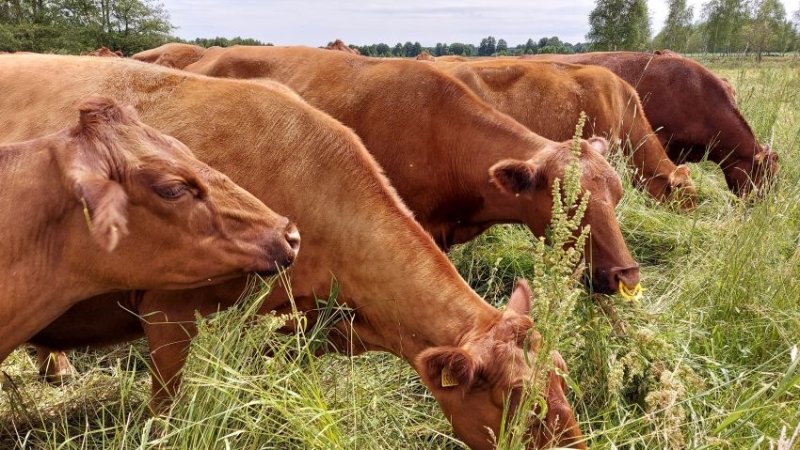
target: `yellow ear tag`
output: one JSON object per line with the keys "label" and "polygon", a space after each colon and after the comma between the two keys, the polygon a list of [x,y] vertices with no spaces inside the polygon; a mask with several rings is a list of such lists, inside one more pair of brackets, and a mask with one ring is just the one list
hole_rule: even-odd
{"label": "yellow ear tag", "polygon": [[637,302],[641,300],[643,296],[644,289],[641,287],[641,283],[637,283],[637,285],[632,289],[627,288],[621,280],[619,283],[619,292],[622,298],[630,302]]}
{"label": "yellow ear tag", "polygon": [[442,387],[449,387],[456,386],[458,385],[458,381],[453,378],[449,370],[450,369],[445,368],[442,370],[441,383]]}
{"label": "yellow ear tag", "polygon": [[83,213],[88,227],[90,231],[92,230],[93,226],[93,225],[92,221],[87,202],[86,202],[85,198],[81,197],[81,202],[83,206]]}

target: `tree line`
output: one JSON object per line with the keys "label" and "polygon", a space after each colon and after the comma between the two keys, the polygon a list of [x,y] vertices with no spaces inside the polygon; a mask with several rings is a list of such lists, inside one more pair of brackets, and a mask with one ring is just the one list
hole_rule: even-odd
{"label": "tree line", "polygon": [[796,26],[800,21],[800,9],[789,18],[783,4],[778,0],[709,0],[702,4],[695,21],[695,12],[692,7],[687,7],[687,0],[667,0],[668,12],[663,29],[652,40],[646,0],[597,0],[595,8],[590,15],[590,31],[586,36],[593,50],[643,50],[667,48],[683,53],[754,53],[759,61],[763,54],[769,52],[777,53],[796,52],[800,49],[800,35]]}
{"label": "tree line", "polygon": [[[574,44],[562,41],[556,36],[541,38],[512,46],[505,39],[487,35],[477,46],[471,43],[438,43],[432,47],[424,47],[418,42],[397,43],[393,46],[383,43],[350,46],[365,55],[380,57],[415,57],[424,51],[433,55],[490,56],[547,53],[576,53],[607,50],[630,50],[643,51],[666,48],[683,53],[754,53],[759,60],[765,52],[785,53],[800,50],[800,35],[796,25],[800,20],[800,10],[790,17],[779,0],[707,0],[697,12],[686,5],[686,0],[666,0],[669,12],[663,29],[653,37],[646,0],[597,0],[588,18],[590,29],[586,36],[587,42]],[[257,45],[271,45],[254,39],[244,38],[199,38],[188,41],[172,36],[175,28],[171,23],[168,11],[156,0],[4,0],[0,5],[0,51],[25,51],[76,54],[105,46],[128,55],[169,42],[187,42],[202,46]]]}
{"label": "tree line", "polygon": [[513,47],[509,46],[505,39],[497,39],[493,36],[484,37],[478,46],[466,43],[438,43],[432,47],[424,47],[418,42],[412,43],[408,41],[404,44],[399,42],[393,47],[384,43],[368,45],[350,45],[350,47],[358,50],[363,55],[378,57],[415,57],[424,51],[434,56],[456,55],[468,57],[475,56],[507,56],[542,53],[580,53],[588,50],[587,44],[583,43],[572,44],[567,42],[562,42],[557,36],[540,38],[537,42],[529,38],[525,44],[520,44]]}

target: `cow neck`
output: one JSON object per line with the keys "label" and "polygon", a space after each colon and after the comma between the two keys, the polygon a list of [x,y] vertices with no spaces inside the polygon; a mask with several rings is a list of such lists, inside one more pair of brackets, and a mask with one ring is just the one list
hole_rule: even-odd
{"label": "cow neck", "polygon": [[[162,132],[173,135],[193,149],[198,157],[228,175],[238,184],[294,220],[304,240],[299,256],[290,270],[293,295],[303,301],[328,290],[332,277],[342,287],[338,302],[356,311],[353,328],[366,349],[387,350],[411,362],[419,352],[432,346],[459,345],[477,330],[497,320],[501,313],[486,303],[468,286],[400,199],[372,157],[353,132],[336,120],[283,91],[259,84],[197,78],[182,83],[172,94],[170,105],[182,103],[178,98],[191,98],[212,93],[221,99],[205,98],[202,105],[219,105],[220,113],[227,107],[225,93],[246,109],[249,101],[257,103],[245,117],[233,118],[241,129],[250,129],[243,121],[252,121],[254,128],[261,130],[266,122],[282,131],[283,140],[259,139],[258,135],[237,134],[237,145],[217,146],[215,137],[197,133],[209,115],[217,115],[217,106],[204,106],[202,113],[183,113],[183,121],[164,120],[173,116],[171,106],[160,106],[158,110],[139,107],[142,119],[159,125]],[[283,310],[285,293],[274,292],[266,306]],[[269,167],[281,167],[280,172],[259,167],[254,161],[268,161]],[[224,132],[227,118],[220,118],[216,131]],[[218,84],[214,90],[208,88],[210,83]],[[266,111],[281,111],[280,116]],[[290,179],[292,188],[284,187]],[[311,157],[314,161],[297,161]],[[285,149],[290,142],[292,152]]]}
{"label": "cow neck", "polygon": [[[695,69],[691,72],[697,80],[692,84],[702,86],[700,93],[705,97],[701,99],[697,99],[699,104],[712,105],[724,105],[724,107],[714,106],[715,112],[722,111],[723,117],[716,116],[713,123],[723,125],[725,129],[715,130],[710,126],[705,127],[716,133],[712,136],[704,136],[703,142],[696,142],[692,145],[698,145],[704,150],[707,145],[712,142],[718,142],[711,150],[709,158],[717,163],[724,169],[727,165],[739,160],[753,161],[755,154],[759,152],[760,148],[754,133],[750,125],[744,117],[738,107],[729,97],[727,92],[722,85],[723,81],[703,66],[693,61],[686,61],[685,64],[695,65]],[[708,80],[713,86],[708,86]],[[705,74],[704,78],[701,74]]]}
{"label": "cow neck", "polygon": [[482,208],[474,213],[471,218],[474,222],[487,224],[508,223],[521,223],[526,220],[521,214],[524,210],[521,198],[501,192],[490,179],[489,169],[498,162],[508,159],[534,162],[546,159],[547,152],[557,144],[534,133],[510,117],[485,104],[487,109],[472,115],[471,120],[466,129],[471,129],[472,133],[451,133],[457,141],[450,143],[450,148],[455,149],[451,154],[451,164],[457,168],[456,173],[470,181],[459,184],[462,189],[478,187],[482,202]]}
{"label": "cow neck", "polygon": [[[355,306],[355,319],[352,324],[356,342],[363,342],[365,349],[386,350],[412,363],[417,355],[427,348],[443,346],[462,346],[472,337],[493,326],[499,318],[500,312],[490,306],[469,288],[443,254],[431,242],[424,246],[411,246],[405,241],[403,250],[385,254],[386,258],[372,259],[370,270],[356,275],[371,279],[382,289],[372,295],[368,292],[357,292],[351,299]],[[384,280],[375,280],[375,272],[387,275]],[[343,280],[343,293],[347,292],[347,281]]]}
{"label": "cow neck", "polygon": [[[18,344],[37,332],[33,323],[34,315],[16,313],[17,308],[24,305],[27,310],[35,311],[36,322],[43,323],[42,318],[55,319],[73,303],[101,292],[93,283],[87,282],[79,271],[72,270],[74,261],[70,261],[70,254],[81,252],[71,250],[92,245],[86,223],[77,201],[68,194],[72,189],[64,186],[61,172],[52,152],[62,150],[58,142],[41,142],[42,147],[32,151],[26,144],[6,146],[0,149],[0,186],[4,187],[0,200],[0,210],[11,213],[0,214],[0,230],[15,230],[18,234],[7,234],[0,249],[0,265],[4,271],[4,276],[0,278],[0,292],[4,293],[0,306],[0,321],[7,330],[11,330],[23,339],[0,343],[0,361]],[[66,134],[60,133],[54,140],[66,139]]]}

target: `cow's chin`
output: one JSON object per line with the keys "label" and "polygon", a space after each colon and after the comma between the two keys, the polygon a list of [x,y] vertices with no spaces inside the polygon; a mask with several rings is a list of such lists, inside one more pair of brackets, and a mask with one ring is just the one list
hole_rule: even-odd
{"label": "cow's chin", "polygon": [[232,272],[232,273],[210,277],[205,279],[193,282],[179,282],[169,283],[159,287],[159,290],[184,290],[216,285],[235,278],[246,276],[248,272]]}

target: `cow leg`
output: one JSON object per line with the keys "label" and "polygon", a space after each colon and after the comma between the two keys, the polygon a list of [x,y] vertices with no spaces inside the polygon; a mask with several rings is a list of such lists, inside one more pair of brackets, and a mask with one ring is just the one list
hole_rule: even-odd
{"label": "cow leg", "polygon": [[37,358],[37,363],[39,374],[47,383],[54,385],[59,385],[69,383],[77,372],[71,364],[65,352],[52,350],[46,347],[40,346],[36,346]]}
{"label": "cow leg", "polygon": [[143,322],[143,326],[147,339],[151,364],[150,368],[152,380],[150,408],[154,414],[164,413],[169,407],[180,385],[180,372],[185,363],[190,341],[195,332],[193,324],[166,323],[166,317],[161,313],[148,316],[148,320]]}

